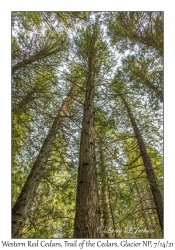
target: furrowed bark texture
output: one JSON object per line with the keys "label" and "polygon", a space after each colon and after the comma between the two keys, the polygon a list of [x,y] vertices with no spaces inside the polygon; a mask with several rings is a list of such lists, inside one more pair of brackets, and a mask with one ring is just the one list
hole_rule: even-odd
{"label": "furrowed bark texture", "polygon": [[56,136],[57,131],[61,124],[61,122],[63,118],[69,109],[73,101],[73,97],[72,96],[74,92],[76,84],[73,84],[66,98],[63,103],[53,124],[46,138],[35,162],[27,179],[17,200],[12,210],[12,238],[19,238],[20,236],[26,220],[30,211],[31,206],[36,194],[37,189],[39,185],[42,175],[45,169],[46,164],[53,144]]}
{"label": "furrowed bark texture", "polygon": [[150,158],[145,145],[144,141],[138,128],[135,120],[132,113],[130,108],[127,102],[124,97],[125,96],[121,96],[122,100],[127,110],[128,114],[129,117],[134,130],[137,141],[143,161],[145,169],[150,186],[150,187],[155,205],[161,229],[163,232],[163,197],[158,184]]}
{"label": "furrowed bark texture", "polygon": [[100,217],[98,199],[97,179],[96,172],[95,144],[94,139],[94,85],[93,74],[90,67],[89,71],[89,75],[87,80],[86,87],[85,99],[83,120],[82,127],[80,148],[77,187],[76,210],[74,226],[74,238],[98,238],[98,230],[100,223]]}

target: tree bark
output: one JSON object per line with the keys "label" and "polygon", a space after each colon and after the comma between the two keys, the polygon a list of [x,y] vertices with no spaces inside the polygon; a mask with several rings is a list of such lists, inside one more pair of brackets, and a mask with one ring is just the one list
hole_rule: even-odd
{"label": "tree bark", "polygon": [[80,145],[79,162],[78,175],[77,186],[76,209],[74,227],[74,238],[98,238],[99,236],[100,217],[98,195],[97,183],[96,166],[95,149],[94,132],[94,80],[92,68],[92,64],[93,63],[89,62],[89,69],[86,87],[84,110],[82,126],[81,139]]}
{"label": "tree bark", "polygon": [[23,228],[33,202],[38,187],[43,173],[45,169],[48,158],[54,141],[56,136],[57,131],[61,124],[61,122],[66,113],[69,109],[73,101],[73,97],[72,96],[75,90],[76,85],[73,83],[71,88],[58,113],[57,117],[56,117],[50,130],[44,141],[44,142],[35,162],[27,179],[17,200],[12,210],[12,238],[19,238],[21,234]]}
{"label": "tree bark", "polygon": [[152,164],[143,139],[140,132],[132,113],[130,108],[128,104],[123,95],[122,94],[121,98],[125,106],[132,125],[134,130],[137,141],[140,151],[143,161],[145,169],[150,186],[150,187],[155,205],[161,229],[163,232],[163,196],[160,190]]}

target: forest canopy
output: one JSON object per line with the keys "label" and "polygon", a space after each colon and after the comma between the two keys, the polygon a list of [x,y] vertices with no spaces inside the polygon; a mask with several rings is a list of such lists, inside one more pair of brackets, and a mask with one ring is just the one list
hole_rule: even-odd
{"label": "forest canopy", "polygon": [[163,12],[12,12],[12,146],[12,238],[163,238],[163,97],[163,29],[164,19]]}

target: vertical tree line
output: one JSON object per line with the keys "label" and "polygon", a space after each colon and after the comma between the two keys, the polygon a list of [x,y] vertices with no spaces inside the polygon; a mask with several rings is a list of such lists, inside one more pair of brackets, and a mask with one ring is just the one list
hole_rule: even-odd
{"label": "vertical tree line", "polygon": [[94,100],[95,84],[96,64],[95,59],[97,59],[98,45],[94,46],[98,41],[98,31],[94,28],[87,28],[80,38],[80,43],[84,41],[83,47],[80,45],[82,56],[86,65],[86,72],[85,95],[83,113],[83,117],[80,142],[79,163],[78,171],[77,188],[76,208],[74,230],[74,238],[98,238],[97,229],[100,225],[100,215],[98,197],[97,175],[96,170],[95,142],[94,119]]}

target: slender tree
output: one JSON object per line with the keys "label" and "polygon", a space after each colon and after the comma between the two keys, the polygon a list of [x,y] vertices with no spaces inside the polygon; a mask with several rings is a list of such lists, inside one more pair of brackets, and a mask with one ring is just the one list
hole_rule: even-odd
{"label": "slender tree", "polygon": [[148,153],[143,139],[135,120],[130,107],[124,96],[125,95],[121,95],[121,98],[126,109],[132,125],[134,130],[137,141],[140,151],[141,155],[143,159],[145,169],[150,186],[156,208],[156,209],[158,216],[161,229],[163,232],[163,197],[157,181],[153,166]]}
{"label": "slender tree", "polygon": [[13,208],[12,213],[12,238],[16,238],[20,237],[21,231],[24,226],[26,220],[36,193],[38,187],[47,162],[48,157],[54,141],[57,131],[61,124],[61,121],[68,111],[73,101],[73,97],[72,97],[75,90],[76,84],[76,82],[73,82],[72,86],[58,113],[57,117],[56,117],[50,130],[46,138],[45,139],[40,151],[27,179],[17,200]]}

